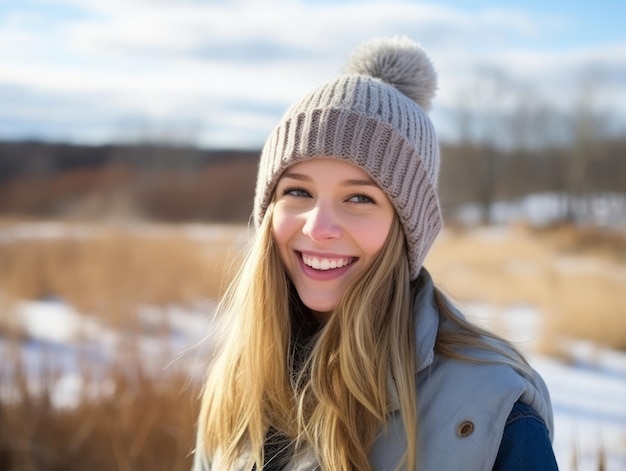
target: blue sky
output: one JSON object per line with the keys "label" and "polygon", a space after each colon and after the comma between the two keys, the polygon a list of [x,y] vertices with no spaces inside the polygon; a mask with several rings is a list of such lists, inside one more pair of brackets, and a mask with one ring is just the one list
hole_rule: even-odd
{"label": "blue sky", "polygon": [[543,31],[536,41],[528,40],[528,46],[545,47],[555,50],[567,50],[573,47],[581,47],[623,41],[626,36],[624,21],[626,17],[626,3],[618,0],[580,1],[564,0],[509,0],[500,2],[480,0],[447,0],[440,3],[468,12],[487,9],[496,7],[512,11],[524,12],[537,18],[546,17],[554,18],[563,27],[550,31]]}
{"label": "blue sky", "polygon": [[[421,43],[434,61],[439,77],[439,88],[431,116],[443,140],[458,137],[467,116],[475,135],[487,136],[507,134],[499,117],[525,114],[544,118],[528,120],[524,137],[518,132],[518,141],[565,133],[581,104],[603,116],[615,133],[626,130],[626,32],[621,23],[626,16],[626,2],[504,1],[500,2],[448,0],[434,2],[359,0],[335,1],[291,0],[0,0],[0,139],[41,139],[94,143],[156,139],[181,141],[208,147],[259,147],[288,104],[316,85],[335,76],[350,49],[369,37],[404,34]],[[547,116],[557,117],[547,127]]]}

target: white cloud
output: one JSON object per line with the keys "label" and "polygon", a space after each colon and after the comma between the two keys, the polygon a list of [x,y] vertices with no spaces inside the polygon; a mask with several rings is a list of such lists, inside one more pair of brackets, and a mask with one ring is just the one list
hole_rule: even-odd
{"label": "white cloud", "polygon": [[[150,123],[199,123],[207,129],[203,136],[221,136],[222,145],[231,138],[234,146],[243,141],[261,145],[264,136],[288,104],[315,85],[335,75],[348,52],[361,40],[378,35],[406,34],[421,42],[434,60],[441,80],[433,117],[444,128],[453,124],[440,117],[459,104],[459,98],[489,79],[476,72],[480,67],[501,69],[511,84],[521,84],[563,108],[571,105],[577,93],[574,77],[591,65],[605,71],[603,103],[612,104],[605,96],[624,97],[626,43],[555,52],[527,44],[540,44],[544,36],[569,27],[563,18],[532,15],[528,10],[486,9],[470,13],[435,4],[399,0],[391,1],[302,2],[296,0],[208,2],[201,1],[147,0],[61,0],[45,2],[46,10],[9,12],[0,26],[0,84],[34,91],[24,96],[39,100],[43,95],[66,96],[71,103],[102,103],[100,136],[113,136],[117,123],[140,118]],[[49,15],[50,10],[55,4],[73,13],[66,15]],[[8,122],[14,111],[5,107],[0,113],[0,120]],[[34,126],[46,126],[41,116],[33,116]],[[75,132],[69,127],[66,136]],[[58,129],[59,122],[49,125]]]}

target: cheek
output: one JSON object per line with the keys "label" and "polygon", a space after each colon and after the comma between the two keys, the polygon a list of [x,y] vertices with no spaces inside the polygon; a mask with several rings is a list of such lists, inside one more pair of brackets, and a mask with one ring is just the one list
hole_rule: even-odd
{"label": "cheek", "polygon": [[389,234],[391,226],[391,221],[379,221],[374,224],[370,224],[365,227],[362,227],[357,231],[361,248],[369,257],[373,257],[381,250],[385,243]]}
{"label": "cheek", "polygon": [[378,234],[370,233],[365,235],[362,241],[362,246],[364,251],[371,257],[375,256],[382,248],[385,242],[386,238],[386,234]]}
{"label": "cheek", "polygon": [[286,250],[286,245],[295,232],[296,230],[296,220],[288,215],[277,206],[274,210],[272,221],[272,231],[275,243],[283,257]]}

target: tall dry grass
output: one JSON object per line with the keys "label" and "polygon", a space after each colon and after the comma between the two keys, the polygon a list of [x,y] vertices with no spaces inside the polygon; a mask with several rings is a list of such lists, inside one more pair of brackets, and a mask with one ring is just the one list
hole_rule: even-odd
{"label": "tall dry grass", "polygon": [[[154,319],[150,332],[144,332],[146,318],[139,315],[141,306],[196,305],[198,300],[218,297],[238,261],[238,241],[244,238],[242,228],[224,226],[207,229],[202,226],[175,227],[166,225],[138,226],[89,225],[4,221],[0,226],[0,354],[0,454],[0,469],[4,471],[141,470],[190,470],[199,392],[198,370],[175,358],[178,352],[168,349],[168,331],[161,319]],[[60,365],[56,346],[38,342],[40,348],[26,355],[25,348],[34,345],[14,308],[20,300],[37,300],[50,297],[60,298],[102,327],[121,333],[113,358],[90,353],[88,345],[79,336],[72,340],[79,347],[77,372]],[[57,404],[60,389],[66,381],[76,381],[79,396],[70,404]],[[148,357],[138,347],[142,334],[160,342],[160,358]]]}
{"label": "tall dry grass", "polygon": [[551,353],[562,353],[559,340],[566,338],[586,339],[608,347],[626,350],[626,271],[626,231],[606,230],[599,228],[580,228],[572,226],[556,226],[541,229],[520,225],[513,228],[490,228],[478,230],[448,230],[435,244],[426,261],[435,279],[459,301],[485,301],[500,306],[525,304],[538,308],[543,314],[543,349]]}
{"label": "tall dry grass", "polygon": [[[78,225],[4,224],[5,231],[18,226],[22,231],[8,232],[7,240],[0,244],[0,294],[9,299],[39,299],[53,297],[61,298],[83,313],[96,316],[110,324],[132,326],[138,304],[160,305],[193,303],[201,299],[218,297],[238,263],[239,252],[237,242],[242,240],[244,231],[241,227],[223,226],[205,230],[200,226],[188,226],[182,229],[167,225],[125,227],[110,225]],[[48,236],[37,235],[38,229]],[[4,321],[0,315],[0,331]]]}
{"label": "tall dry grass", "polygon": [[143,369],[139,358],[124,356],[107,365],[83,364],[77,373],[86,385],[74,405],[62,407],[55,405],[54,394],[61,378],[60,371],[49,364],[38,375],[39,386],[34,387],[32,376],[19,351],[17,344],[11,353],[0,359],[0,370],[3,380],[3,401],[0,405],[0,469],[7,471],[161,470],[166,471],[191,469],[191,452],[194,442],[194,428],[198,410],[198,387],[190,383],[185,371],[165,371],[159,376],[150,375]]}

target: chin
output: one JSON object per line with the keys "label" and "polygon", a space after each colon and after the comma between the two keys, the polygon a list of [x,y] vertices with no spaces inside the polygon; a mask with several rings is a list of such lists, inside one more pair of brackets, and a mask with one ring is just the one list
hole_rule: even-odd
{"label": "chin", "polygon": [[318,298],[316,299],[307,299],[307,296],[300,296],[303,303],[316,317],[321,317],[326,318],[334,311],[338,304],[338,301],[332,300],[325,301]]}

